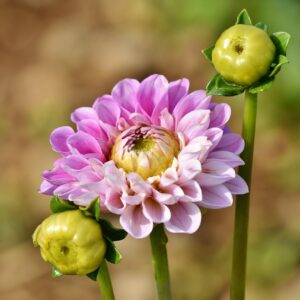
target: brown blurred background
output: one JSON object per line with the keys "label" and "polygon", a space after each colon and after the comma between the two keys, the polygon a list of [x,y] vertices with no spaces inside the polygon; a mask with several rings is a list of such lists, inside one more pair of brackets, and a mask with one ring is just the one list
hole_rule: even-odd
{"label": "brown blurred background", "polygon": [[[291,62],[278,77],[271,91],[261,94],[259,104],[250,228],[248,282],[247,300],[300,300],[300,187],[299,177],[300,159],[300,86],[299,82],[300,24],[300,2],[296,0],[266,0],[262,1],[210,0],[122,0],[0,0],[0,167],[0,298],[4,300],[60,300],[99,299],[97,285],[84,277],[67,276],[55,280],[51,278],[49,266],[43,262],[37,249],[32,247],[31,234],[38,223],[49,214],[49,198],[37,193],[43,170],[50,168],[56,155],[51,151],[48,141],[49,134],[56,127],[70,123],[69,117],[74,108],[91,104],[97,96],[109,92],[116,82],[125,77],[141,79],[153,73],[162,73],[170,80],[186,77],[191,80],[192,89],[204,88],[214,71],[199,52],[211,44],[224,29],[233,23],[238,12],[245,6],[254,20],[268,23],[271,31],[288,31],[294,36],[288,53]],[[175,300],[226,300],[229,296],[231,252],[234,208],[210,212],[205,215],[200,230],[194,235],[169,235],[169,259]],[[125,257],[119,266],[110,266],[117,299],[150,300],[155,299],[148,239],[138,240],[128,238],[118,244]],[[232,106],[233,113],[231,125],[239,133],[243,103],[241,96],[228,99],[216,98],[215,101],[228,101]]]}

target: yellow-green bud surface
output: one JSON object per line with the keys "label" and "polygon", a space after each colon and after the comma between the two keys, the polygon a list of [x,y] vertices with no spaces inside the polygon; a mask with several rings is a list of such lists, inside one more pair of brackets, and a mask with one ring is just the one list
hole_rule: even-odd
{"label": "yellow-green bud surface", "polygon": [[216,70],[227,80],[241,85],[248,86],[259,80],[262,77],[268,72],[275,55],[275,47],[272,41],[266,32],[261,29],[251,25],[237,24],[224,31],[219,38],[216,43],[212,53],[212,61]]}
{"label": "yellow-green bud surface", "polygon": [[63,274],[75,274],[82,275],[90,273],[99,267],[104,258],[106,250],[106,246],[100,225],[94,219],[87,217],[79,210],[71,210],[54,214],[46,218],[36,229],[33,235],[33,242],[35,246],[39,246],[42,258],[53,266]]}

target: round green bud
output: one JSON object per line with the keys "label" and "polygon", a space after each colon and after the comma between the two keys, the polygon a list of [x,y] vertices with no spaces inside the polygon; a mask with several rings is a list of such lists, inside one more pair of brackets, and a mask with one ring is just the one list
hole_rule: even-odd
{"label": "round green bud", "polygon": [[79,210],[72,210],[54,214],[46,218],[36,229],[33,235],[33,242],[35,246],[39,246],[42,258],[47,262],[54,266],[59,271],[63,274],[75,274],[82,275],[87,274],[97,269],[100,265],[104,258],[106,250],[106,246],[100,225],[94,219],[87,217]]}
{"label": "round green bud", "polygon": [[262,77],[267,74],[274,59],[276,49],[272,41],[266,32],[261,29],[251,25],[238,24],[231,27],[224,31],[219,38],[216,43],[212,53],[212,61],[216,70],[227,80],[241,85],[248,86],[259,80]]}

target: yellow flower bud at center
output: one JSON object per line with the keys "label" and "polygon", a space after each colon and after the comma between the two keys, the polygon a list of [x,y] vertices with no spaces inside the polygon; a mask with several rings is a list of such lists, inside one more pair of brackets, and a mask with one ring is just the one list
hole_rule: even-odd
{"label": "yellow flower bud at center", "polygon": [[117,167],[122,168],[125,172],[129,173],[133,172],[139,174],[144,179],[154,176],[159,175],[170,166],[177,155],[179,151],[179,144],[174,134],[163,128],[158,126],[132,126],[117,137],[111,152],[111,159],[116,163]]}

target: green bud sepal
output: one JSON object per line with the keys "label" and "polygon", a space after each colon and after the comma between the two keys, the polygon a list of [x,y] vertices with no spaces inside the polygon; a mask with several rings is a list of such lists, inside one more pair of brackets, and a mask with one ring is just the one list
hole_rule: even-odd
{"label": "green bud sepal", "polygon": [[[206,89],[207,93],[211,95],[226,96],[234,96],[243,93],[247,88],[250,93],[254,94],[265,91],[271,87],[276,75],[277,75],[283,65],[288,63],[289,61],[286,55],[287,49],[290,39],[290,34],[283,32],[277,32],[271,34],[269,36],[275,47],[275,55],[272,63],[268,72],[262,77],[257,81],[248,86],[239,84],[226,80],[223,76],[218,73],[211,79],[207,85]],[[235,24],[253,25],[251,19],[249,15],[245,9],[243,9],[238,16]],[[216,45],[213,45],[201,51],[208,61],[212,64],[212,53]],[[268,33],[266,24],[260,22],[254,25],[254,26],[263,30]]]}

